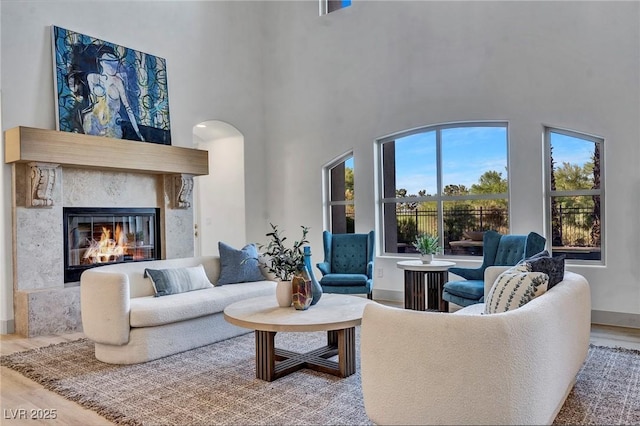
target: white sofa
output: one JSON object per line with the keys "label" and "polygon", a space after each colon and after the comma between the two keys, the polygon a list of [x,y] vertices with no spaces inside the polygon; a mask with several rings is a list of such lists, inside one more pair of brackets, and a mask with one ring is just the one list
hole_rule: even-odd
{"label": "white sofa", "polygon": [[[216,256],[113,264],[86,270],[81,277],[81,315],[85,335],[95,343],[95,355],[98,360],[113,364],[132,364],[148,361],[209,344],[246,333],[250,331],[227,323],[223,316],[223,309],[231,303],[253,297],[275,294],[276,282],[268,280],[216,286],[220,272],[220,259]],[[154,297],[154,289],[150,279],[143,276],[145,268],[162,269],[191,267],[204,265],[205,273],[215,287],[158,297]]]}
{"label": "white sofa", "polygon": [[[586,357],[589,345],[591,304],[589,286],[585,277],[566,271],[563,280],[545,293],[516,310],[483,316],[484,304],[471,305],[453,314],[404,310],[376,304],[366,305],[361,328],[361,370],[364,401],[367,415],[378,424],[551,424],[562,406],[575,381],[575,377]],[[489,267],[485,273],[485,296],[498,275],[508,267]]]}

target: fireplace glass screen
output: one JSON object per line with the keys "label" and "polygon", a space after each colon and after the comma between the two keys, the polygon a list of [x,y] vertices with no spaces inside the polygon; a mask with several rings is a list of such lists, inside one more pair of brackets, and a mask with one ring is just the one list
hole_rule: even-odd
{"label": "fireplace glass screen", "polygon": [[89,268],[110,263],[129,262],[159,259],[159,240],[160,236],[157,209],[153,208],[64,208],[65,244],[65,282],[78,281],[82,272]]}

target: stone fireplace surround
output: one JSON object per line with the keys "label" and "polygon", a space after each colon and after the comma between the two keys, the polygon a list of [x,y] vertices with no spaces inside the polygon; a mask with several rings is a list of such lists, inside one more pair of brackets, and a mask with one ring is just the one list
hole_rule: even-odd
{"label": "stone fireplace surround", "polygon": [[[13,219],[14,312],[16,333],[29,337],[78,331],[82,331],[79,282],[64,284],[63,207],[151,207],[160,209],[160,225],[162,244],[161,258],[192,257],[194,243],[192,197],[193,175],[208,174],[208,157],[206,151],[156,145],[149,143],[124,141],[36,129],[16,128],[5,133],[5,158],[7,163],[12,163]],[[32,147],[26,142],[29,138],[43,140],[46,150],[58,148],[57,140],[71,141],[89,159],[92,144],[97,141],[102,149],[112,143],[120,151],[122,146],[132,149],[122,152],[112,152],[116,156],[129,156],[122,170],[111,165],[77,164],[84,162],[89,163],[94,160],[78,160],[72,152],[65,155],[70,164],[64,164],[56,153],[50,156],[54,162],[43,161],[47,154],[32,154],[42,149]],[[193,155],[183,150],[195,151],[198,158],[204,157],[205,169],[181,165],[176,168],[190,173],[177,173],[166,153]],[[161,166],[171,170],[165,173],[161,169],[148,171],[148,164],[142,164],[156,154],[159,149],[163,150],[161,155],[169,165]],[[140,157],[141,172],[135,171],[136,157]]]}

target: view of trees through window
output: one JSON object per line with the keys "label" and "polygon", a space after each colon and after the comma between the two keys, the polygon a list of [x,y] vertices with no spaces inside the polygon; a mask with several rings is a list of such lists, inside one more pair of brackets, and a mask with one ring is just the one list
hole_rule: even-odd
{"label": "view of trees through window", "polygon": [[546,129],[545,140],[548,154],[547,175],[550,232],[553,255],[563,254],[570,259],[601,260],[602,234],[602,189],[601,178],[602,174],[601,151],[602,139],[555,129]]}
{"label": "view of trees through window", "polygon": [[385,253],[416,252],[412,244],[417,235],[424,233],[439,236],[445,254],[482,255],[482,231],[492,229],[505,234],[509,232],[507,155],[507,129],[505,123],[472,123],[431,127],[381,141],[383,194],[382,199]]}
{"label": "view of trees through window", "polygon": [[336,164],[329,167],[329,206],[330,228],[332,233],[355,233],[355,227],[354,188],[354,165],[353,156],[350,155],[348,158],[341,160]]}
{"label": "view of trees through window", "polygon": [[[483,256],[482,237],[485,230],[495,230],[503,234],[510,233],[509,218],[507,142],[507,124],[500,122],[481,122],[432,126],[403,133],[379,140],[381,191],[380,202],[384,251],[388,253],[416,253],[413,243],[418,235],[425,233],[438,236],[444,254]],[[564,255],[569,259],[602,260],[603,182],[602,145],[603,139],[574,132],[547,128],[544,135],[546,153],[545,168],[548,229],[546,233],[554,255]],[[325,168],[328,185],[328,212],[331,231],[335,233],[355,233],[354,182],[354,158],[349,153]]]}

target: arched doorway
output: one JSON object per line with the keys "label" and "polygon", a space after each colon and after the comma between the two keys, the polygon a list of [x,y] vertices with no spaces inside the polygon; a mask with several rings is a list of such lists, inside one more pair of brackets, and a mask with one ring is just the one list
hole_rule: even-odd
{"label": "arched doorway", "polygon": [[245,205],[244,138],[241,132],[231,124],[216,120],[209,120],[194,126],[193,131],[194,147],[209,151],[209,175],[194,177],[194,201],[196,234],[194,250],[196,255],[218,255],[218,242],[222,241],[236,248],[242,248],[246,242]]}

